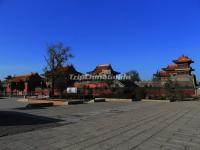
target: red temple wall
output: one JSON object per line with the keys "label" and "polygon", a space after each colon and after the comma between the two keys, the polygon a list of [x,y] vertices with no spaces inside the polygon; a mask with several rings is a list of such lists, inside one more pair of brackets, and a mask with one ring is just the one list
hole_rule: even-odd
{"label": "red temple wall", "polygon": [[[146,94],[148,95],[157,96],[165,96],[166,95],[166,91],[163,89],[160,90],[156,89],[152,89],[150,90],[146,90]],[[175,93],[176,94],[183,94],[191,96],[196,96],[196,89],[184,89],[180,90],[176,90]]]}

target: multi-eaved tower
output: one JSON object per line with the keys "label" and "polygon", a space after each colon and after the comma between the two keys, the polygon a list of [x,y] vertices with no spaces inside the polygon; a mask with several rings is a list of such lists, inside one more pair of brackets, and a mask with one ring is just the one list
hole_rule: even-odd
{"label": "multi-eaved tower", "polygon": [[177,67],[176,69],[175,67],[175,72],[176,70],[177,74],[186,74],[191,75],[191,72],[195,70],[190,66],[193,62],[194,64],[194,61],[192,60],[187,56],[182,55],[182,56],[178,58],[179,59],[173,61]]}
{"label": "multi-eaved tower", "polygon": [[183,55],[177,59],[172,62],[174,63],[166,66],[168,67],[163,68],[155,74],[153,76],[153,80],[149,82],[142,84],[148,87],[148,94],[152,96],[164,96],[166,92],[165,91],[165,87],[166,83],[170,80],[174,83],[175,83],[176,87],[173,88],[175,88],[177,93],[180,93],[188,95],[195,96],[197,92],[196,87],[196,78],[194,74],[191,73],[195,70],[191,67],[192,62],[193,63],[195,62],[187,56]]}
{"label": "multi-eaved tower", "polygon": [[191,66],[192,62],[193,63],[195,62],[188,57],[188,56],[183,55],[177,59],[173,61],[174,63],[175,64],[171,64],[164,68],[161,69],[163,70],[156,72],[158,73],[154,74],[154,78],[161,79],[163,79],[167,77],[180,76],[190,76],[192,75],[192,71],[194,71],[194,70]]}

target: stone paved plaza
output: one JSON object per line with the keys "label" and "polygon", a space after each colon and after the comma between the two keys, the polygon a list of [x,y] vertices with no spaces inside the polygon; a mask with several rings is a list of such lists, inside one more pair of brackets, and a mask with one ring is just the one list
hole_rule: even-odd
{"label": "stone paved plaza", "polygon": [[[12,114],[10,117],[20,122],[6,126],[1,121],[0,132],[14,131],[0,137],[0,150],[31,150],[35,149],[46,150],[80,150],[84,149],[89,150],[107,150],[111,149],[116,150],[184,150],[200,150],[200,102],[176,102],[172,103],[158,102],[112,102],[66,106],[61,106],[38,109],[23,109],[24,105],[15,101],[17,99],[1,99],[0,102],[1,106],[1,110],[4,114],[8,112]],[[23,114],[19,120],[14,117],[13,113],[19,114]],[[30,120],[30,118],[34,120],[27,122],[25,120]],[[37,116],[40,121],[37,123]],[[24,116],[24,125],[22,119]],[[27,130],[23,130],[22,126]],[[28,129],[32,126],[31,130]]]}

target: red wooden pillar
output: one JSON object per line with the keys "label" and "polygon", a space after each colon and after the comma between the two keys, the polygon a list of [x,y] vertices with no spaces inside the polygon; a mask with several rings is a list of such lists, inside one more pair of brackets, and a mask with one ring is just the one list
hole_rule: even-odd
{"label": "red wooden pillar", "polygon": [[28,82],[25,82],[24,85],[25,86],[24,89],[24,93],[25,95],[28,94],[29,90],[28,86]]}
{"label": "red wooden pillar", "polygon": [[9,95],[11,95],[12,92],[11,87],[11,83],[7,83],[6,86],[6,93]]}

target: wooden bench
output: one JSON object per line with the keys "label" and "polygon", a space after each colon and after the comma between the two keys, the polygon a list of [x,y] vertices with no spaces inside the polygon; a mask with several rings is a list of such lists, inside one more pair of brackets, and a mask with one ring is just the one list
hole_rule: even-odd
{"label": "wooden bench", "polygon": [[80,99],[81,100],[78,99],[76,100],[68,100],[68,105],[73,105],[84,104],[84,100]]}
{"label": "wooden bench", "polygon": [[48,107],[52,107],[54,105],[53,102],[46,102],[44,103],[30,103],[25,107],[30,108],[35,108]]}

